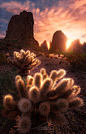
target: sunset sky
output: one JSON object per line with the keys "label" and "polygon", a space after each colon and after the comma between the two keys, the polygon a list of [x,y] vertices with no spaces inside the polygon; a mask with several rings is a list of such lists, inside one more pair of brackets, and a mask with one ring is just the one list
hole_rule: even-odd
{"label": "sunset sky", "polygon": [[7,27],[10,19],[13,15],[19,14],[24,10],[28,11],[33,13],[34,23],[34,35],[35,39],[41,44],[45,39],[49,44],[51,40],[52,41],[53,34],[58,30],[62,30],[63,33],[67,36],[68,40],[67,47],[70,45],[71,41],[75,40],[76,39],[80,39],[80,41],[82,44],[85,40],[86,42],[86,0],[0,0],[0,38],[4,38],[6,34]]}

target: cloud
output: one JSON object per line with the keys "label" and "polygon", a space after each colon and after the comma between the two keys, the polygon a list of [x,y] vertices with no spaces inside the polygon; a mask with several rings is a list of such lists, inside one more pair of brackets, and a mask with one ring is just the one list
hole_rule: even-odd
{"label": "cloud", "polygon": [[0,19],[0,23],[8,23],[9,21],[5,19],[1,18]]}
{"label": "cloud", "polygon": [[[68,37],[70,44],[71,42],[72,41],[76,39],[80,39],[80,42],[83,43],[85,39],[86,38],[82,38],[81,35],[86,34],[86,22],[85,24],[86,20],[86,1],[79,1],[78,0],[74,2],[70,1],[71,2],[67,1],[64,3],[63,1],[59,1],[58,4],[58,6],[53,6],[50,10],[49,8],[45,8],[45,10],[39,13],[41,14],[37,15],[39,16],[35,15],[35,38],[41,42],[45,39],[50,42],[52,39],[53,33],[58,30],[62,30],[67,37]],[[79,4],[77,3],[79,2]],[[69,43],[68,45],[70,45]],[[80,4],[81,3],[83,4]]]}
{"label": "cloud", "polygon": [[0,34],[0,38],[4,38],[5,36],[6,35]]}
{"label": "cloud", "polygon": [[[45,40],[47,40],[49,42],[51,41],[54,33],[55,32],[58,30],[62,30],[65,35],[66,35],[69,40],[69,42],[74,40],[76,39],[80,39],[81,42],[84,42],[86,38],[83,38],[83,36],[81,36],[86,34],[86,0],[66,0],[60,0],[56,2],[55,0],[52,1],[52,3],[49,4],[53,6],[46,6],[50,2],[47,0],[42,0],[41,4],[39,1],[39,4],[34,3],[33,1],[31,4],[31,1],[27,1],[23,3],[15,1],[7,2],[3,2],[0,7],[7,11],[12,13],[14,14],[18,14],[22,11],[24,10],[29,11],[33,13],[34,23],[34,35],[35,39],[39,41],[39,43],[41,43]],[[44,6],[44,10],[41,10],[42,3]],[[40,6],[38,7],[37,8],[37,4]],[[49,1],[51,2],[51,0]]]}
{"label": "cloud", "polygon": [[4,31],[0,30],[0,38],[4,38],[6,33],[6,31]]}
{"label": "cloud", "polygon": [[30,1],[27,1],[22,4],[23,3],[15,1],[12,1],[8,2],[3,2],[0,7],[4,9],[9,12],[14,13],[12,14],[17,14],[21,12],[23,10],[24,10],[28,11],[30,7]]}

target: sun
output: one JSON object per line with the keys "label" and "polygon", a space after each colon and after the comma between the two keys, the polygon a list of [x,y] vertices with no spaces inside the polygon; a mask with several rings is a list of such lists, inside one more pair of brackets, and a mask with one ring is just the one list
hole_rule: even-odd
{"label": "sun", "polygon": [[72,43],[73,39],[68,38],[66,46],[66,51],[68,49],[71,44],[71,41]]}

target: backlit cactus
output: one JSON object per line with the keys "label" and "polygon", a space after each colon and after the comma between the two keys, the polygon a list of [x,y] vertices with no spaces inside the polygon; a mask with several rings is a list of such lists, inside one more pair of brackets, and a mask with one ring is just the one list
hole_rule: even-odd
{"label": "backlit cactus", "polygon": [[[52,70],[49,76],[46,72],[47,71],[43,68],[41,68],[40,72],[34,74],[34,76],[28,75],[26,79],[27,80],[26,87],[25,86],[24,81],[23,81],[21,76],[19,75],[18,74],[15,78],[15,83],[19,93],[20,99],[16,104],[14,108],[14,106],[15,105],[10,105],[13,106],[13,107],[9,108],[8,103],[5,103],[9,101],[9,102],[13,104],[13,98],[12,96],[8,97],[8,101],[5,99],[6,97],[3,99],[3,103],[5,108],[6,109],[1,112],[3,113],[2,115],[4,116],[12,119],[13,116],[14,119],[18,114],[20,117],[20,118],[17,126],[21,133],[25,133],[30,131],[34,123],[35,122],[31,120],[36,117],[36,122],[37,124],[38,120],[45,121],[43,120],[51,121],[54,125],[58,125],[61,126],[65,124],[66,120],[65,116],[62,113],[68,109],[73,109],[81,107],[83,104],[83,100],[77,96],[80,92],[81,90],[80,86],[76,85],[74,85],[74,80],[71,78],[62,78],[65,76],[66,72],[64,69],[56,70]],[[12,117],[8,116],[11,111],[13,113],[11,113]],[[43,77],[45,75],[47,74],[47,76],[44,80]],[[59,82],[57,81],[60,80]],[[36,115],[38,114],[39,116]]]}
{"label": "backlit cactus", "polygon": [[13,100],[13,99],[12,95],[9,94],[5,96],[3,100],[3,104],[6,109],[8,110],[12,110],[16,108],[16,106],[17,102]]}
{"label": "backlit cactus", "polygon": [[64,55],[62,54],[60,54],[60,57],[64,58]]}
{"label": "backlit cactus", "polygon": [[29,73],[30,71],[31,70],[35,67],[39,65],[41,63],[39,59],[35,58],[36,56],[36,54],[32,53],[31,54],[29,50],[26,51],[26,52],[22,49],[21,48],[20,53],[15,51],[14,51],[13,55],[14,59],[13,61],[9,56],[7,59],[8,63],[10,63],[12,65],[17,67],[18,68],[18,72],[22,75],[21,76],[27,75],[28,71]]}
{"label": "backlit cactus", "polygon": [[31,88],[30,89],[28,92],[28,96],[31,101],[35,103],[39,102],[40,92],[39,88],[35,86]]}

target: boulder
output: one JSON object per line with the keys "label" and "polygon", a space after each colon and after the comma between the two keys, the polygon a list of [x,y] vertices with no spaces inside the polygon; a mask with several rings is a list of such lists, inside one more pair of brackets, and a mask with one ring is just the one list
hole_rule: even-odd
{"label": "boulder", "polygon": [[21,11],[19,15],[16,15],[12,16],[9,22],[8,27],[6,32],[6,36],[5,39],[16,40],[26,40],[28,43],[29,40],[33,40],[34,44],[35,45],[39,46],[38,42],[36,40],[35,42],[33,31],[34,20],[33,19],[33,14],[30,12],[23,11],[22,13]]}
{"label": "boulder", "polygon": [[56,31],[53,36],[52,41],[50,45],[51,45],[50,48],[50,50],[57,51],[59,51],[66,52],[66,48],[67,38],[64,33],[60,30],[58,31]]}
{"label": "boulder", "polygon": [[81,44],[79,39],[77,39],[73,41],[67,50],[67,52],[71,52],[70,51],[77,53],[84,53],[83,50],[83,46]]}

